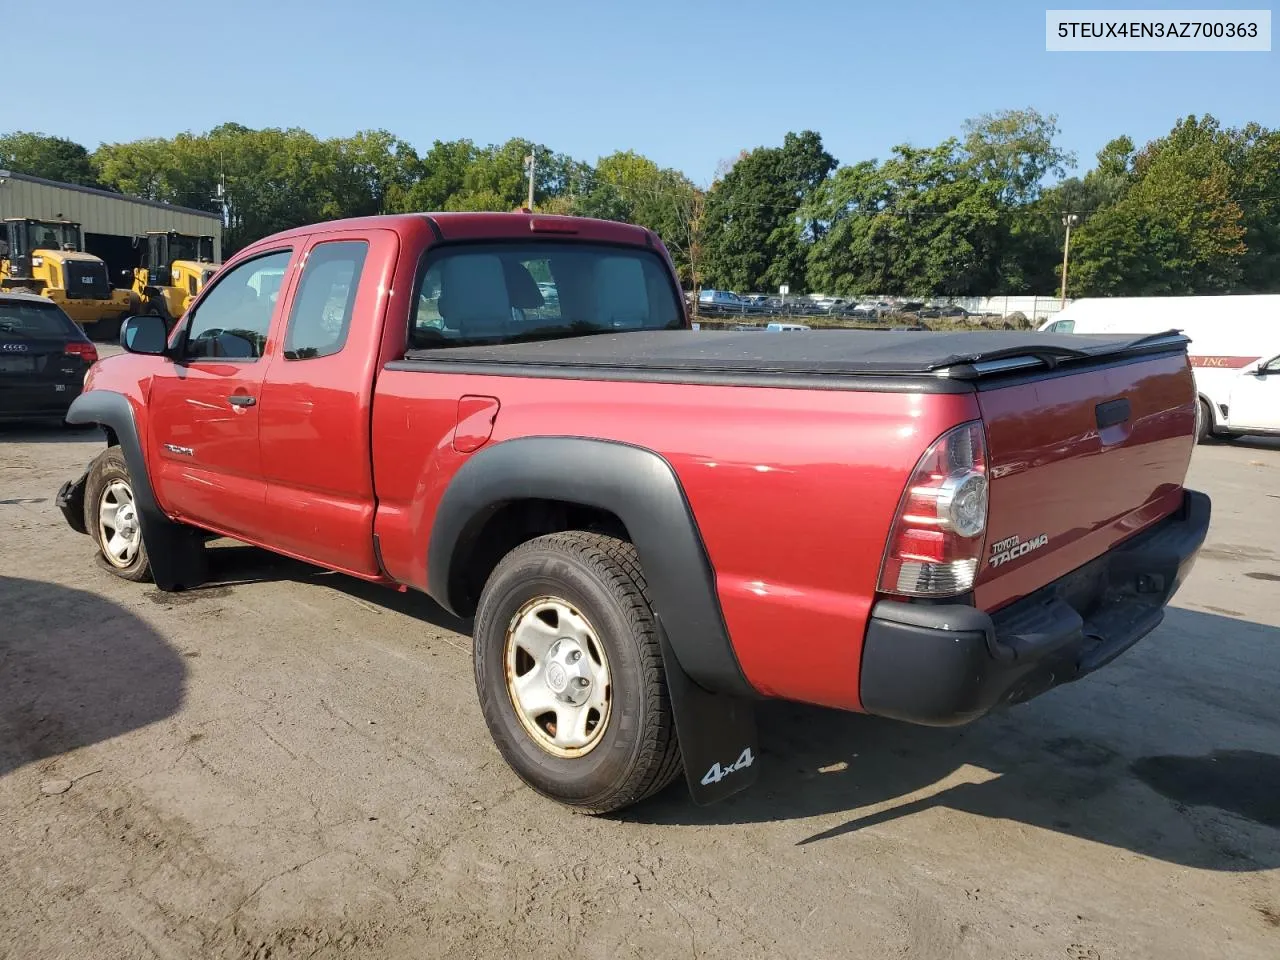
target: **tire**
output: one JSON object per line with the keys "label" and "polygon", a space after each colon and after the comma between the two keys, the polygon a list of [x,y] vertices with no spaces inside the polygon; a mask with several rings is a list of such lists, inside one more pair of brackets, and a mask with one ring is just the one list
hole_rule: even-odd
{"label": "tire", "polygon": [[[118,577],[135,582],[152,581],[152,574],[147,549],[143,541],[130,476],[121,449],[118,445],[109,447],[91,463],[86,483],[84,504],[86,528],[97,546],[100,564]],[[104,519],[113,503],[116,508],[111,520]],[[119,533],[122,545],[115,535]]]}
{"label": "tire", "polygon": [[1196,438],[1198,444],[1208,443],[1213,437],[1213,423],[1212,412],[1206,400],[1200,397],[1197,404],[1196,413]]}
{"label": "tire", "polygon": [[[607,813],[635,804],[668,786],[681,771],[680,755],[665,677],[659,631],[633,544],[611,537],[578,530],[542,536],[511,550],[494,569],[481,594],[475,621],[474,671],[477,690],[487,727],[501,755],[521,780],[537,792],[583,813]],[[561,696],[574,696],[583,678],[584,707],[556,700],[556,679],[563,680]],[[542,697],[553,705],[540,717],[534,716]],[[528,651],[540,643],[549,645],[539,659]],[[565,739],[560,746],[556,733],[563,721]],[[521,710],[521,695],[536,708]],[[522,637],[534,638],[528,650]]]}

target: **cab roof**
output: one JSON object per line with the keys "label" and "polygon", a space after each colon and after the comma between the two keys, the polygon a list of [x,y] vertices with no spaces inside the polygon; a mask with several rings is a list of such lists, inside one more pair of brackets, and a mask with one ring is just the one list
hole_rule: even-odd
{"label": "cab roof", "polygon": [[280,232],[256,241],[253,247],[311,234],[353,229],[387,229],[402,235],[416,235],[425,228],[433,232],[438,240],[512,239],[531,236],[559,236],[652,247],[657,245],[656,235],[641,226],[585,217],[519,212],[425,212],[374,216],[325,221]]}

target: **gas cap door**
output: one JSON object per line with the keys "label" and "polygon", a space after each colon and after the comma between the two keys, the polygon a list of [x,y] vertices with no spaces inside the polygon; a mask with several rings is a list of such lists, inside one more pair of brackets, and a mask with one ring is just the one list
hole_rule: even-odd
{"label": "gas cap door", "polygon": [[470,453],[480,448],[489,440],[500,408],[500,401],[496,397],[476,395],[464,395],[458,400],[457,416],[452,446],[457,453]]}

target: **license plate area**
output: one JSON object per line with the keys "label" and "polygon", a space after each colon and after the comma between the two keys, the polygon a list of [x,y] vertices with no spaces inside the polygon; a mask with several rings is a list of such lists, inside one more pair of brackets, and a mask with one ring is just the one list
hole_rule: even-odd
{"label": "license plate area", "polygon": [[35,361],[33,357],[21,356],[23,357],[0,356],[0,373],[30,373],[35,371]]}

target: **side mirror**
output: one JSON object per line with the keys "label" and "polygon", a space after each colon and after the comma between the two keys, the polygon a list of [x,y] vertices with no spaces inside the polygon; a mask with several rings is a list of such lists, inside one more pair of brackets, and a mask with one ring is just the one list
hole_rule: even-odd
{"label": "side mirror", "polygon": [[119,343],[127,352],[158,356],[165,355],[167,349],[168,331],[162,318],[154,315],[128,316],[122,323]]}

